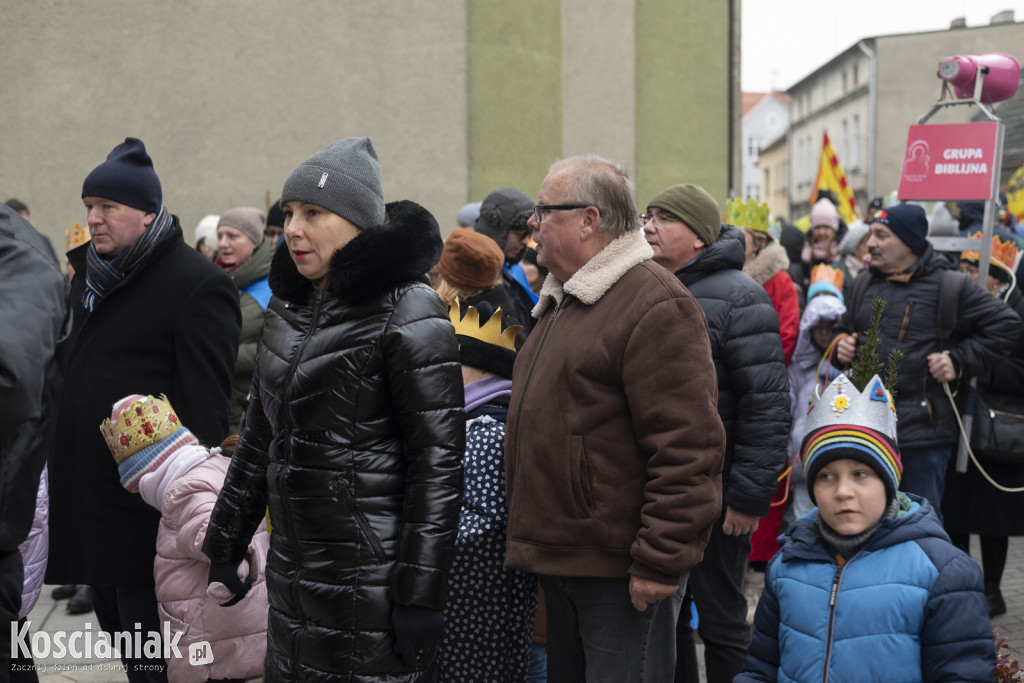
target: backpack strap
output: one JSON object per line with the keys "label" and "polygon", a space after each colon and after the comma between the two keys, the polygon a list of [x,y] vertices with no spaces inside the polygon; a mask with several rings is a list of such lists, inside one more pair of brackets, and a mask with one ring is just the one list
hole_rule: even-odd
{"label": "backpack strap", "polygon": [[847,306],[847,310],[851,315],[850,319],[855,327],[858,313],[871,280],[871,275],[867,268],[865,269],[855,278]]}
{"label": "backpack strap", "polygon": [[959,298],[962,289],[968,279],[967,275],[955,270],[941,270],[940,277],[935,324],[940,350],[948,350],[949,342],[956,323]]}

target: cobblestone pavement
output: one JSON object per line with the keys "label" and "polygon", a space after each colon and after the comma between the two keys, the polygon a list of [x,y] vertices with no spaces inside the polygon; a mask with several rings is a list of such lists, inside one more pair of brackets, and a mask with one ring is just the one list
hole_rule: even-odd
{"label": "cobblestone pavement", "polygon": [[[1024,661],[1024,538],[1011,538],[1007,565],[1002,583],[1002,590],[1008,609],[1007,614],[995,618],[992,623],[1000,635],[1006,638],[1013,658]],[[58,659],[51,653],[50,657],[37,659],[36,665],[41,683],[65,683],[73,681],[88,681],[98,683],[123,683],[128,680],[119,659],[74,660],[69,658]],[[99,630],[94,613],[72,616],[65,613],[66,601],[56,602],[50,596],[52,587],[46,586],[37,604],[29,616],[31,632],[44,631],[52,635],[60,630],[68,633],[78,630]],[[751,607],[750,620],[763,585],[763,574],[752,570],[748,572],[746,591]],[[973,555],[978,559],[978,542],[976,536],[972,540]]]}

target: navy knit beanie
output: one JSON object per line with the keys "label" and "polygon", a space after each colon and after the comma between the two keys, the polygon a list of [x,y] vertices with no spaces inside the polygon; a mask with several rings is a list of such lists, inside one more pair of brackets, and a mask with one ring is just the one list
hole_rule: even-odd
{"label": "navy knit beanie", "polygon": [[151,160],[142,141],[136,138],[127,137],[124,142],[115,147],[107,157],[106,161],[99,165],[88,175],[83,184],[82,197],[98,197],[108,199],[147,212],[159,213],[162,203],[162,189]]}
{"label": "navy knit beanie", "polygon": [[917,255],[923,254],[927,244],[928,225],[926,213],[922,207],[910,204],[900,204],[876,212],[870,219],[870,223],[880,223],[887,227]]}

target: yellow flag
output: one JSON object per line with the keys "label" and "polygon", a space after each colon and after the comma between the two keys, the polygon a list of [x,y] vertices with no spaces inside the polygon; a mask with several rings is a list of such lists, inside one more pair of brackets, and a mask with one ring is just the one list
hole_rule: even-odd
{"label": "yellow flag", "polygon": [[1015,218],[1018,223],[1024,222],[1024,165],[1011,176],[1007,183],[1005,190],[1008,202],[1007,209]]}
{"label": "yellow flag", "polygon": [[843,169],[839,162],[826,131],[823,135],[823,146],[819,170],[810,201],[812,207],[818,199],[819,190],[831,190],[835,198],[839,201],[838,212],[847,224],[859,218],[856,201],[853,191],[848,186]]}

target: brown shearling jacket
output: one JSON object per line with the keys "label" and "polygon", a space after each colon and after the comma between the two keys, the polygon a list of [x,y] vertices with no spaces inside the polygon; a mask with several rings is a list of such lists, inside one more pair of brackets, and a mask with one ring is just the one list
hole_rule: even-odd
{"label": "brown shearling jacket", "polygon": [[672,274],[650,261],[652,251],[639,230],[617,238],[563,284],[549,274],[533,314],[540,319],[516,360],[506,437],[506,481],[509,512],[506,567],[545,575],[625,578],[630,575],[666,583],[676,582],[699,561],[722,508],[721,474],[726,435],[717,411],[717,382],[704,315],[697,301]]}

